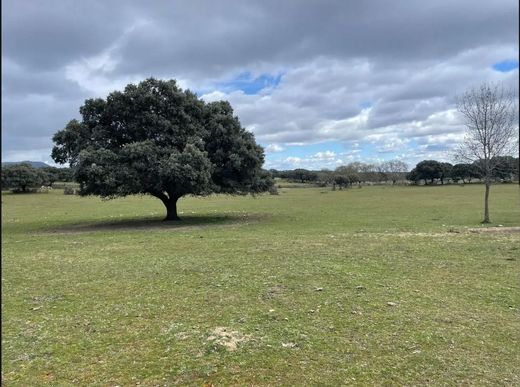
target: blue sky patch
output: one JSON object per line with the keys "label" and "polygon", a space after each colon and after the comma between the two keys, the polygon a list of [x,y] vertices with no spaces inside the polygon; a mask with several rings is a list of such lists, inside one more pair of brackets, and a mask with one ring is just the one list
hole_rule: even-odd
{"label": "blue sky patch", "polygon": [[237,90],[241,90],[248,95],[252,95],[256,94],[265,88],[272,87],[276,87],[280,82],[283,74],[278,74],[274,75],[270,74],[262,74],[254,79],[253,76],[250,72],[243,72],[233,79],[229,81],[221,82],[217,84],[217,89],[223,90],[229,92]]}
{"label": "blue sky patch", "polygon": [[501,72],[508,72],[517,69],[519,66],[519,61],[514,59],[507,59],[509,60],[505,60],[496,63],[492,66],[494,70]]}

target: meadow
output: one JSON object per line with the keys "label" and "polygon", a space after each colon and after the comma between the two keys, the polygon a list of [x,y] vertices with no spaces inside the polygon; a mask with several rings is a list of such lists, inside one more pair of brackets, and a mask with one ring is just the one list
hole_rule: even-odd
{"label": "meadow", "polygon": [[482,185],[419,187],[376,186],[333,191],[328,188],[282,188],[279,195],[237,197],[219,196],[182,198],[178,205],[183,222],[161,222],[165,212],[161,201],[147,197],[131,197],[109,201],[65,195],[59,189],[46,194],[2,195],[2,386],[76,385],[125,386],[218,385],[520,385],[520,233],[506,229],[520,225],[520,190],[516,184],[492,186],[490,202],[492,226],[501,226],[498,231],[480,233],[484,190]]}

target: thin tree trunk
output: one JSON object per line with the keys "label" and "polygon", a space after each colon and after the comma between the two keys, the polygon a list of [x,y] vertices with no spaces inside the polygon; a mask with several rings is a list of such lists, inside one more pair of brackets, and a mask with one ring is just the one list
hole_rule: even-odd
{"label": "thin tree trunk", "polygon": [[486,178],[485,189],[485,194],[484,213],[484,221],[483,219],[482,223],[490,223],[489,212],[489,204],[488,206],[489,198],[490,187],[490,183]]}

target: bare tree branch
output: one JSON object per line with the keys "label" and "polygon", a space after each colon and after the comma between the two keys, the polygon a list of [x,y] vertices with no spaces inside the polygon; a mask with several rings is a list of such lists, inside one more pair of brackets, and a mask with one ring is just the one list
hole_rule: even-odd
{"label": "bare tree branch", "polygon": [[489,222],[488,200],[489,190],[493,172],[499,161],[498,157],[512,154],[517,143],[518,123],[518,115],[517,96],[510,90],[505,90],[502,85],[484,83],[478,87],[469,90],[457,99],[457,108],[464,118],[467,131],[464,140],[460,145],[456,156],[457,160],[466,163],[474,163],[480,169],[486,184],[485,211],[484,222]]}

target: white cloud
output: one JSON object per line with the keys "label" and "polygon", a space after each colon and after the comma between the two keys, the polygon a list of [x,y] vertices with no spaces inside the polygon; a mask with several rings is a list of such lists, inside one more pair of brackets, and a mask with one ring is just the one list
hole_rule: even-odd
{"label": "white cloud", "polygon": [[333,160],[335,160],[336,157],[336,153],[332,151],[326,151],[322,152],[318,152],[311,156],[311,159],[328,161]]}
{"label": "white cloud", "polygon": [[266,152],[274,153],[276,152],[280,152],[284,150],[285,150],[285,148],[277,144],[270,144],[265,148]]}

